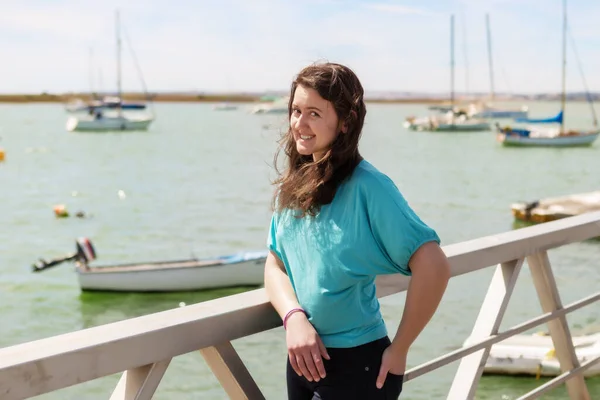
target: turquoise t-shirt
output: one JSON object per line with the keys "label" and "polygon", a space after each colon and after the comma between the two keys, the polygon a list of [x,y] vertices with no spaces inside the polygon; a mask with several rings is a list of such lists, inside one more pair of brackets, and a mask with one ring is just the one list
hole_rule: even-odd
{"label": "turquoise t-shirt", "polygon": [[385,337],[387,332],[376,296],[375,275],[399,273],[410,275],[408,262],[414,252],[424,243],[432,241],[439,243],[439,236],[417,216],[407,203],[391,179],[363,159],[355,169],[350,177],[340,185],[332,202],[323,206],[315,217],[308,215],[297,219],[295,212],[288,209],[273,214],[267,245],[283,262],[298,299],[326,347],[343,348],[358,346]]}

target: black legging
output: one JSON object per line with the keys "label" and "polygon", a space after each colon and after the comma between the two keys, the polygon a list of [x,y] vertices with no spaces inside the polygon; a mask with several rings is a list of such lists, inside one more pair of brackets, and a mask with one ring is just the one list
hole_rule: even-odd
{"label": "black legging", "polygon": [[303,376],[298,376],[292,368],[288,358],[287,367],[287,388],[289,400],[384,400],[398,399],[402,389],[403,375],[388,374],[384,386],[378,390],[376,386],[376,379],[378,375],[383,352],[391,343],[388,337],[383,338],[354,348],[327,348],[328,353],[331,359],[327,360],[323,359],[326,377],[318,382],[310,382]]}

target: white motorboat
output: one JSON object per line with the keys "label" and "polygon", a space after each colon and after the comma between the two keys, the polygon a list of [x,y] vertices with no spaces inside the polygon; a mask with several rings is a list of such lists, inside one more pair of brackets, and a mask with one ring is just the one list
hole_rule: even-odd
{"label": "white motorboat", "polygon": [[188,291],[240,286],[254,286],[263,284],[266,252],[248,252],[210,259],[199,260],[195,259],[176,261],[128,264],[100,267],[90,267],[84,264],[78,263],[76,269],[79,283],[82,290],[134,292],[164,291]]}
{"label": "white motorboat", "polygon": [[74,261],[79,284],[82,290],[89,291],[150,292],[190,291],[241,286],[255,286],[262,285],[264,280],[264,266],[268,251],[241,252],[214,258],[135,263],[101,266],[92,266],[88,264],[96,258],[96,253],[88,238],[80,238],[77,242],[77,249],[75,253],[50,261],[41,260],[33,266],[33,271],[37,272],[45,270],[66,261]]}

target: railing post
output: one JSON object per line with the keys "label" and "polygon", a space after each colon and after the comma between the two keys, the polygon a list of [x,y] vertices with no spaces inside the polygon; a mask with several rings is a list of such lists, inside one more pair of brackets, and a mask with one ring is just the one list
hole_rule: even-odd
{"label": "railing post", "polygon": [[201,349],[200,352],[228,395],[230,399],[235,400],[241,399],[258,400],[265,400],[263,395],[230,342],[226,342],[218,345]]}
{"label": "railing post", "polygon": [[[524,260],[520,259],[498,265],[493,276],[470,337],[474,341],[479,341],[497,333],[507,307]],[[463,358],[460,363],[447,398],[454,400],[473,399],[490,350],[490,345],[484,349]]]}
{"label": "railing post", "polygon": [[[547,252],[543,251],[529,256],[527,258],[533,280],[543,312],[546,313],[561,309],[562,305],[553,273],[551,267]],[[561,369],[563,373],[573,369],[579,367],[579,362],[576,355],[567,321],[565,316],[561,316],[554,320],[548,322],[548,326],[557,357],[559,361]],[[591,400],[583,375],[580,374],[567,381],[566,384],[569,395],[572,400]]]}
{"label": "railing post", "polygon": [[167,359],[159,362],[143,366],[126,371],[122,375],[113,393],[109,400],[151,400],[167,368],[170,363],[171,359]]}

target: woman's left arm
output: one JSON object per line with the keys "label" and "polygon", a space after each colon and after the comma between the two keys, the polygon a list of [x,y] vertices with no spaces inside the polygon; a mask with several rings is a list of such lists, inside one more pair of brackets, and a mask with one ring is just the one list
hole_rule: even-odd
{"label": "woman's left arm", "polygon": [[407,292],[406,300],[403,315],[396,334],[391,345],[385,351],[382,359],[382,363],[377,381],[377,387],[382,387],[388,372],[399,375],[404,373],[406,365],[406,358],[409,348],[430,320],[437,308],[446,289],[450,276],[450,270],[448,261],[444,253],[438,244],[432,241],[424,244],[410,257],[409,265],[412,275]]}

